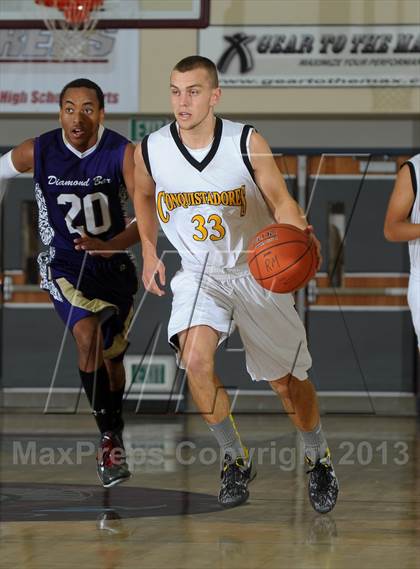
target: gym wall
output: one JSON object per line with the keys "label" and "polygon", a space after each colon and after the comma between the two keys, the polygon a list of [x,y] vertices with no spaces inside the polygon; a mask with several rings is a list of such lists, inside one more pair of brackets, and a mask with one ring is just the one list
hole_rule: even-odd
{"label": "gym wall", "polygon": [[[298,161],[305,164],[302,183],[306,186],[306,199],[310,194],[318,169],[310,153],[351,151],[350,163],[338,158],[336,164],[324,163],[309,215],[322,241],[324,251],[328,252],[328,209],[331,203],[344,203],[347,219],[353,215],[346,243],[346,286],[406,287],[408,262],[405,244],[387,244],[382,237],[382,220],[396,172],[385,165],[363,181],[362,160],[355,158],[359,149],[408,156],[420,150],[420,89],[405,88],[286,88],[224,88],[219,110],[222,115],[253,124],[280,154],[294,149],[294,156],[286,163],[279,158],[279,167],[288,177],[288,187],[295,197],[299,196]],[[410,395],[414,390],[415,348],[410,316],[403,295],[395,305],[384,299],[352,300],[353,304],[346,304],[342,297],[334,304],[321,295],[306,312],[309,340],[314,358],[313,378],[324,399],[324,410],[347,410],[412,412]],[[420,4],[416,1],[329,1],[303,0],[281,1],[216,0],[211,3],[211,26],[238,25],[420,24]],[[49,388],[63,337],[63,326],[50,308],[18,306],[20,297],[16,294],[3,313],[3,385],[8,388]],[[197,52],[199,30],[140,30],[139,118],[170,117],[168,85],[171,68],[182,57]],[[22,203],[32,198],[30,178],[13,181],[14,191],[9,193],[5,208],[4,260],[6,268],[16,281],[28,282],[24,270]],[[269,409],[268,397],[261,393],[266,386],[251,383],[246,373],[239,339],[236,335],[219,353],[218,366],[227,384],[245,396],[238,398],[238,406],[247,410]],[[10,115],[0,115],[0,145],[4,150],[32,136],[56,127],[57,115]],[[168,296],[164,299],[148,298],[133,330],[131,354],[144,351],[156,326],[167,320],[171,302]],[[56,386],[74,389],[78,384],[72,340],[67,336],[59,367]],[[130,137],[130,115],[107,115],[108,126]],[[159,334],[157,354],[167,355],[171,353],[163,326]],[[168,258],[168,274],[173,274],[179,263],[175,254]],[[318,279],[318,287],[325,286],[327,264],[325,260]],[[168,242],[162,235],[159,240],[160,250],[170,250]],[[383,393],[395,394],[395,399],[384,399]],[[346,404],[337,396],[341,393],[347,396]],[[332,365],[331,353],[340,355]],[[361,183],[363,193],[356,199]],[[383,329],[389,331],[383,340]]]}

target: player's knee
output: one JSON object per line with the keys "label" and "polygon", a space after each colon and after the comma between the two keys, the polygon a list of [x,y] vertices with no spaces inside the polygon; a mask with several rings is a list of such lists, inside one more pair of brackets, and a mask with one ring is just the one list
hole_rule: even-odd
{"label": "player's knee", "polygon": [[201,353],[197,351],[193,351],[188,353],[185,358],[183,356],[183,363],[186,369],[188,376],[190,380],[196,377],[213,376],[213,372],[214,366],[213,358]]}
{"label": "player's knee", "polygon": [[269,382],[272,389],[281,396],[290,397],[290,392],[291,384],[295,381],[300,381],[295,378],[289,374],[289,375],[283,377],[273,381]]}
{"label": "player's knee", "polygon": [[287,383],[283,383],[283,382],[279,380],[274,380],[276,381],[270,381],[270,386],[273,390],[274,391],[281,396],[288,396],[289,394],[289,387]]}
{"label": "player's knee", "polygon": [[73,327],[73,333],[79,353],[88,357],[90,353],[94,354],[96,352],[96,348],[98,344],[98,337],[101,333],[100,326],[96,319],[89,318],[80,321]]}

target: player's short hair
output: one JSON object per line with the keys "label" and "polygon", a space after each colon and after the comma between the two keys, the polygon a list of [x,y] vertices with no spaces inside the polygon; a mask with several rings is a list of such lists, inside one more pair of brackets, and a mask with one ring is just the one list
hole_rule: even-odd
{"label": "player's short hair", "polygon": [[90,80],[85,78],[79,78],[70,82],[64,86],[60,94],[59,101],[60,108],[62,107],[64,96],[66,91],[71,88],[85,88],[95,90],[99,104],[99,109],[104,109],[104,94],[101,88],[97,84]]}
{"label": "player's short hair", "polygon": [[213,88],[217,88],[219,84],[217,69],[213,61],[205,57],[197,55],[187,56],[189,57],[184,58],[177,63],[173,69],[174,71],[185,72],[200,68],[205,69],[210,77],[211,83]]}

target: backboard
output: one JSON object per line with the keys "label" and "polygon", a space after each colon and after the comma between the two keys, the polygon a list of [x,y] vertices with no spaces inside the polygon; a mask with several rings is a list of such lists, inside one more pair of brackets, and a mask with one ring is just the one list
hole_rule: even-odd
{"label": "backboard", "polygon": [[[101,8],[95,12],[96,28],[101,29],[126,28],[206,28],[209,24],[209,0],[104,0]],[[0,0],[0,29],[45,29],[44,18],[61,20],[64,16],[57,8],[46,8],[35,3],[35,0]]]}

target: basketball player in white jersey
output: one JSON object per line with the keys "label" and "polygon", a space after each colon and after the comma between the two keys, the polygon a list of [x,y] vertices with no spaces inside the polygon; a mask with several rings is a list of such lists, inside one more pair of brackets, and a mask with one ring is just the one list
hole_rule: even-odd
{"label": "basketball player in white jersey", "polygon": [[177,349],[180,362],[187,371],[189,387],[196,405],[220,445],[223,459],[222,482],[218,500],[223,507],[231,507],[243,503],[249,497],[248,482],[255,476],[248,452],[242,443],[231,414],[228,396],[214,370],[214,358],[217,347],[238,326],[246,355],[247,369],[254,381],[266,381],[281,398],[286,410],[303,437],[306,459],[310,469],[309,492],[311,503],[318,512],[325,513],[334,507],[338,492],[338,485],[321,425],[315,390],[306,375],[312,361],[307,348],[305,331],[295,309],[292,295],[272,293],[261,288],[250,274],[246,261],[247,242],[256,232],[273,222],[293,224],[305,231],[308,227],[303,213],[289,194],[266,141],[251,127],[215,117],[214,109],[221,96],[215,64],[206,58],[193,56],[181,60],[172,71],[170,82],[171,99],[175,121],[148,136],[135,150],[135,205],[143,253],[143,281],[147,290],[158,295],[165,294],[165,269],[156,252],[158,223],[181,256],[182,268],[172,280],[173,302],[168,331],[170,343]]}
{"label": "basketball player in white jersey", "polygon": [[410,274],[408,292],[408,302],[411,312],[413,322],[417,337],[419,349],[420,351],[420,197],[419,193],[420,183],[420,153],[408,160],[399,171],[393,191],[391,195],[385,219],[384,233],[387,240],[397,242],[408,241],[410,262]]}

